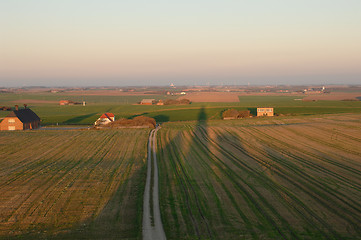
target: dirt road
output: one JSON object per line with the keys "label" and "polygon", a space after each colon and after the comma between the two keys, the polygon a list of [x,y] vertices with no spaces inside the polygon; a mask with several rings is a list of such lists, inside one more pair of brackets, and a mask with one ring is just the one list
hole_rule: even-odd
{"label": "dirt road", "polygon": [[[156,134],[160,127],[158,127],[152,131],[149,137],[148,146],[148,152],[147,175],[144,197],[143,208],[143,225],[142,234],[144,240],[162,240],[166,238],[161,219],[159,207],[159,201],[158,178],[158,168],[156,156]],[[152,158],[153,156],[153,161],[154,165],[152,170]],[[153,174],[151,173],[153,169]]]}

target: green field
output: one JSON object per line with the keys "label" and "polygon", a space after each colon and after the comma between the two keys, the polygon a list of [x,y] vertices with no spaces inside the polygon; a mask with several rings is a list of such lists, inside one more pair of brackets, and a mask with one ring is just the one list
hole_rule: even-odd
{"label": "green field", "polygon": [[158,135],[158,153],[160,173],[160,202],[165,229],[168,239],[361,239],[361,209],[360,205],[361,193],[361,115],[344,114],[340,115],[262,119],[251,119],[239,121],[203,121],[205,113],[201,111],[198,122],[170,123],[164,124]]}
{"label": "green field", "polygon": [[0,132],[0,239],[139,239],[141,235],[142,213],[145,172],[146,148],[149,130],[145,129],[133,130],[106,131],[84,130],[71,131],[55,130]]}
{"label": "green field", "polygon": [[[42,125],[67,124],[88,125],[92,125],[101,114],[105,112],[113,112],[117,119],[122,118],[130,118],[139,115],[154,117],[158,122],[179,121],[186,121],[197,120],[199,110],[204,109],[206,119],[221,119],[221,115],[223,111],[230,108],[234,108],[238,110],[250,110],[253,115],[256,115],[256,107],[275,107],[275,114],[286,115],[305,115],[324,114],[347,113],[361,113],[361,101],[318,101],[312,102],[294,101],[301,96],[245,96],[239,97],[240,101],[233,103],[193,103],[189,105],[159,106],[143,106],[134,104],[144,98],[164,99],[167,96],[159,95],[154,95],[148,96],[141,95],[137,96],[86,96],[87,105],[85,107],[80,105],[68,106],[59,106],[57,102],[51,103],[38,103],[28,104],[30,108],[36,112],[42,120]],[[24,94],[0,93],[0,106],[12,106],[18,103],[21,107],[21,102],[26,99],[45,101],[57,101],[61,99],[71,99],[75,101],[80,101],[86,97],[45,93],[39,94]],[[0,111],[0,117],[4,117],[8,114],[6,111]]]}

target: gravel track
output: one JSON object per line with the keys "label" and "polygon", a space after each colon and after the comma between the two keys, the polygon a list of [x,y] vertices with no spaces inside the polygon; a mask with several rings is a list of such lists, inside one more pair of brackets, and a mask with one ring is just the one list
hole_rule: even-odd
{"label": "gravel track", "polygon": [[[148,152],[147,175],[144,195],[143,210],[143,223],[142,234],[144,240],[162,240],[166,238],[161,219],[159,205],[159,200],[158,177],[158,168],[156,154],[156,134],[159,129],[159,127],[151,131],[149,138],[148,145]],[[152,155],[154,160],[153,171],[153,180],[152,177]],[[151,209],[151,204],[153,204]]]}

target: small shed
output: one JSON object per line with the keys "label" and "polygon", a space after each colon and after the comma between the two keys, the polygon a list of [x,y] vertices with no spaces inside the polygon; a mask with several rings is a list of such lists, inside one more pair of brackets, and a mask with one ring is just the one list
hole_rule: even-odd
{"label": "small shed", "polygon": [[105,125],[111,122],[115,121],[115,117],[113,113],[106,113],[102,114],[100,118],[98,118],[96,122],[93,124],[96,126]]}
{"label": "small shed", "polygon": [[257,108],[257,116],[274,116],[274,108]]}
{"label": "small shed", "polygon": [[164,105],[164,102],[161,100],[160,99],[156,105]]}
{"label": "small shed", "polygon": [[9,113],[0,123],[0,130],[20,130],[35,129],[40,127],[40,118],[32,110],[28,108],[24,104],[24,109],[19,109],[17,105],[16,104],[15,109],[15,110]]}

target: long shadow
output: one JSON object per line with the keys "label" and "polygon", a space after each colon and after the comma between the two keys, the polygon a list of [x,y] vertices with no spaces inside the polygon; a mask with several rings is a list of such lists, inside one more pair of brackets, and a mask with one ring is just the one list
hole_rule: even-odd
{"label": "long shadow", "polygon": [[[238,136],[242,131],[227,130],[217,134],[216,145],[223,146],[222,153],[227,159],[226,165],[232,164],[233,168],[227,168],[229,173],[223,172],[230,179],[243,199],[248,199],[247,204],[242,204],[234,201],[235,206],[240,205],[239,212],[247,226],[246,230],[255,238],[261,234],[267,235],[273,239],[301,239],[305,237],[309,239],[349,239],[338,232],[337,228],[325,219],[326,214],[332,214],[325,210],[321,213],[315,210],[317,205],[326,206],[338,221],[347,223],[349,229],[353,229],[355,233],[360,234],[356,215],[351,217],[351,211],[344,214],[337,208],[340,204],[327,194],[345,196],[332,187],[326,188],[327,182],[313,177],[313,172],[318,172],[325,167],[316,164],[312,160],[304,159],[296,154],[291,148],[287,156],[279,154],[279,149],[271,145],[271,147],[262,139],[255,139],[259,144],[254,147],[250,143],[243,140]],[[255,129],[245,134],[259,138],[258,134],[253,135],[253,132],[262,132],[262,124]],[[296,220],[303,231],[293,225]],[[253,215],[258,218],[248,218]],[[275,140],[265,139],[271,142]],[[218,169],[222,172],[222,166]],[[329,191],[326,195],[325,191]]]}
{"label": "long shadow", "polygon": [[139,116],[143,116],[148,114],[148,112],[142,112],[144,113],[132,115],[127,118],[128,119],[132,119]]}
{"label": "long shadow", "polygon": [[[195,166],[190,166],[189,171],[194,173],[189,177],[185,172],[185,179],[188,185],[189,193],[191,197],[193,209],[195,228],[198,238],[203,239],[215,239],[216,232],[212,229],[212,221],[211,217],[214,214],[209,210],[213,209],[209,203],[209,196],[204,195],[204,192],[210,189],[202,190],[203,185],[208,184],[203,177],[202,179],[204,181],[200,181],[201,178],[195,176],[202,173],[205,174],[204,169],[198,172],[199,169],[195,169]],[[202,157],[196,160],[192,147],[198,146],[197,136],[201,136],[203,137],[208,135],[207,127],[208,127],[207,123],[208,117],[205,111],[205,107],[202,107],[199,112],[198,116],[197,123],[193,131],[193,138],[190,144],[189,152],[185,155],[185,159],[190,162],[194,161],[193,163],[194,165],[197,160],[198,164],[202,164],[200,162]],[[204,159],[208,160],[210,157],[208,150],[202,153],[206,155]]]}
{"label": "long shadow", "polygon": [[72,118],[69,119],[63,122],[65,124],[78,124],[82,121],[86,119],[94,116],[98,114],[99,113],[90,113],[92,114],[88,114],[79,116]]}
{"label": "long shadow", "polygon": [[[245,143],[235,134],[227,131],[218,133],[214,144],[219,147],[224,160],[219,162],[218,168],[223,173],[224,177],[230,180],[236,190],[228,195],[237,200],[232,202],[232,206],[238,214],[238,218],[244,223],[240,228],[245,238],[257,238],[261,235],[265,235],[271,238],[278,239],[297,239],[292,230],[287,233],[283,232],[278,224],[273,219],[274,215],[269,214],[272,212],[277,216],[278,214],[271,205],[263,194],[274,187],[272,179],[267,176],[269,170],[264,170],[262,161],[252,153],[248,151]],[[272,170],[272,163],[267,161],[266,166]],[[284,219],[280,217],[279,221],[286,225]],[[237,198],[237,195],[242,196]]]}
{"label": "long shadow", "polygon": [[[157,123],[161,123],[168,122],[169,120],[169,116],[163,114],[157,115],[153,117],[151,117],[155,119]],[[128,117],[128,119],[133,119],[134,117],[143,116],[144,116],[150,113],[146,112],[144,112],[144,113],[133,115]]]}
{"label": "long shadow", "polygon": [[[160,191],[165,193],[160,195],[161,205],[162,214],[163,224],[168,238],[175,239],[215,239],[215,231],[211,229],[210,220],[210,207],[207,200],[209,198],[204,193],[202,188],[204,185],[202,179],[198,174],[198,170],[203,171],[203,169],[196,169],[198,159],[194,159],[195,156],[192,147],[198,144],[195,136],[205,132],[207,128],[207,121],[208,117],[203,106],[198,115],[197,123],[192,131],[194,136],[190,144],[191,147],[187,153],[182,152],[182,148],[175,140],[183,138],[180,131],[164,148],[170,152],[163,158],[159,158],[160,178]],[[178,195],[167,194],[171,190],[166,187],[170,182],[174,182],[176,189],[174,190]],[[182,216],[185,220],[185,226],[178,226],[182,223],[177,222],[178,216],[177,211],[182,211]],[[170,219],[171,217],[176,221],[164,221],[164,219]]]}

